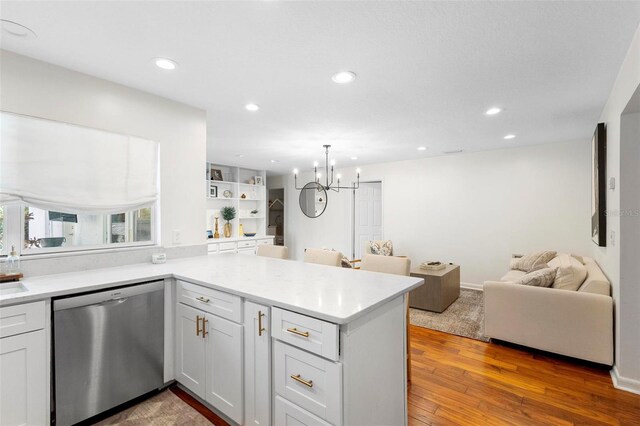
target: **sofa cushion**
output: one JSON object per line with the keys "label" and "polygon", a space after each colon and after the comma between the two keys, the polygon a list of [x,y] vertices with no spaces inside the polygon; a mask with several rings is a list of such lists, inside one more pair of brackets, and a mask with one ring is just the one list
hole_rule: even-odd
{"label": "sofa cushion", "polygon": [[550,287],[554,282],[557,272],[557,268],[552,268],[550,267],[541,269],[528,273],[515,282],[517,284],[530,286],[545,287]]}
{"label": "sofa cushion", "polygon": [[520,258],[512,258],[510,263],[511,269],[521,270],[528,273],[533,271],[537,269],[542,265],[546,264],[557,255],[555,251],[540,251],[542,252],[537,252],[526,255]]}
{"label": "sofa cushion", "polygon": [[501,279],[501,281],[508,282],[513,282],[517,281],[521,278],[526,275],[526,273],[522,271],[516,270],[511,270],[505,274]]}
{"label": "sofa cushion", "polygon": [[587,267],[574,257],[568,254],[559,254],[548,263],[550,267],[557,268],[557,273],[553,284],[553,288],[573,291],[577,291],[586,279],[587,275]]}
{"label": "sofa cushion", "polygon": [[371,254],[387,256],[393,256],[393,246],[392,241],[389,240],[385,241],[369,241],[369,247]]}

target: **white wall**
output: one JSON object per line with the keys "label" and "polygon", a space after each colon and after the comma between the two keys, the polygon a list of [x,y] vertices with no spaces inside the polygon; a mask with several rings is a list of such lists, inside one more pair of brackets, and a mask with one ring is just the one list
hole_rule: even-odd
{"label": "white wall", "polygon": [[[618,189],[607,192],[607,217],[608,237],[611,231],[615,232],[616,240],[639,237],[621,234],[620,216],[615,213],[621,210],[620,188],[629,183],[621,180],[621,117],[631,98],[640,84],[640,28],[639,26],[600,118],[607,126],[607,178],[614,177],[618,183]],[[620,266],[621,262],[620,243],[616,241],[612,245],[609,237],[608,246],[603,248],[593,246],[592,251],[594,257],[603,268],[613,285],[613,294],[616,305],[616,369],[614,378],[618,381],[618,385],[640,392],[640,367],[636,366],[640,363],[640,329],[638,325],[638,305],[621,307],[621,286],[628,292],[640,292],[640,281],[621,282]],[[621,333],[621,326],[629,332]],[[638,164],[627,166],[638,168]]]}
{"label": "white wall", "polygon": [[[362,178],[368,180],[382,180],[384,237],[393,240],[395,253],[409,256],[415,266],[426,259],[452,261],[461,265],[462,282],[479,284],[486,280],[497,280],[507,271],[510,254],[545,249],[589,255],[591,248],[589,215],[590,197],[590,141],[580,141],[438,157],[373,165],[362,167]],[[301,260],[305,247],[326,247],[350,253],[351,197],[349,192],[329,193],[327,211],[318,219],[305,218],[297,204],[298,191],[293,190],[293,177],[287,176],[286,242],[293,256]],[[342,170],[345,183],[353,179],[352,171]],[[305,179],[299,178],[299,185],[312,177],[310,172]]]}
{"label": "white wall", "polygon": [[206,111],[104,80],[6,51],[0,51],[0,110],[70,123],[113,132],[138,136],[160,142],[161,161],[161,229],[160,242],[165,246],[172,246],[172,230],[181,230],[181,246],[205,244],[204,214],[205,210],[204,169],[206,154]]}

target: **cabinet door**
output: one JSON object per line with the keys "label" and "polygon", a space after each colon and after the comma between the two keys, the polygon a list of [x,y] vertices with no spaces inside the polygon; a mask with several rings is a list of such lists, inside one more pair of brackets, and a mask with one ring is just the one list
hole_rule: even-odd
{"label": "cabinet door", "polygon": [[271,406],[270,345],[271,341],[270,332],[270,315],[268,307],[249,302],[244,303],[244,324],[245,328],[244,339],[245,411],[245,425],[259,425],[266,426],[270,424],[271,414]]}
{"label": "cabinet door", "polygon": [[205,329],[207,333],[206,364],[206,401],[239,424],[243,424],[243,356],[242,352],[243,344],[243,326],[213,315],[207,314]]}
{"label": "cabinet door", "polygon": [[206,381],[205,366],[205,357],[206,341],[202,329],[206,313],[182,304],[178,304],[176,312],[176,351],[175,355],[176,359],[176,380],[202,398],[205,396],[205,385]]}
{"label": "cabinet door", "polygon": [[46,334],[44,330],[41,330],[0,339],[0,425],[44,425],[50,423],[47,411],[47,394],[46,390],[48,386],[47,371]]}

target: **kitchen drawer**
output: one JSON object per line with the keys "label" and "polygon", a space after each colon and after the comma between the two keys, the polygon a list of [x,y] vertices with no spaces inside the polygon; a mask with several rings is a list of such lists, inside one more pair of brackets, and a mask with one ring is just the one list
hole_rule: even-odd
{"label": "kitchen drawer", "polygon": [[277,394],[315,415],[335,425],[340,425],[342,417],[342,364],[328,360],[286,344],[282,342],[276,341],[274,347],[273,369],[274,387]]}
{"label": "kitchen drawer", "polygon": [[209,243],[211,244],[208,244],[208,253],[217,253],[218,251],[219,245],[215,243],[213,244]]}
{"label": "kitchen drawer", "polygon": [[241,254],[251,255],[255,255],[255,248],[246,248],[244,249],[238,249],[238,253]]}
{"label": "kitchen drawer", "polygon": [[275,401],[275,413],[274,424],[280,426],[331,426],[329,423],[304,410],[279,396],[276,396]]}
{"label": "kitchen drawer", "polygon": [[274,308],[272,316],[272,336],[278,339],[335,361],[339,360],[338,345],[339,333],[337,324],[331,323],[303,315],[278,308]]}
{"label": "kitchen drawer", "polygon": [[220,243],[219,244],[219,250],[220,252],[227,251],[235,251],[237,247],[236,243],[234,242],[222,242]]}
{"label": "kitchen drawer", "polygon": [[0,308],[0,338],[6,337],[36,330],[43,329],[45,325],[45,301],[40,301],[31,303],[9,306]]}
{"label": "kitchen drawer", "polygon": [[257,243],[257,245],[273,245],[273,238],[268,238],[270,239],[260,239],[256,241]]}
{"label": "kitchen drawer", "polygon": [[178,281],[178,301],[182,303],[238,323],[242,323],[242,307],[241,298],[237,296],[205,287],[181,281]]}
{"label": "kitchen drawer", "polygon": [[238,249],[248,248],[255,247],[255,241],[251,240],[252,241],[240,241],[236,244],[238,244]]}

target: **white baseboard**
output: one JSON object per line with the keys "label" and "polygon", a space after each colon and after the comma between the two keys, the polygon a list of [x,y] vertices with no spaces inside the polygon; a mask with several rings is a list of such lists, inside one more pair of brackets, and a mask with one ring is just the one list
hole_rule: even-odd
{"label": "white baseboard", "polygon": [[469,289],[474,290],[483,291],[483,284],[471,283],[465,282],[461,282],[460,284],[461,288]]}
{"label": "white baseboard", "polygon": [[640,380],[631,379],[629,378],[621,377],[617,368],[614,364],[614,367],[610,370],[610,374],[615,388],[637,394],[640,394]]}

